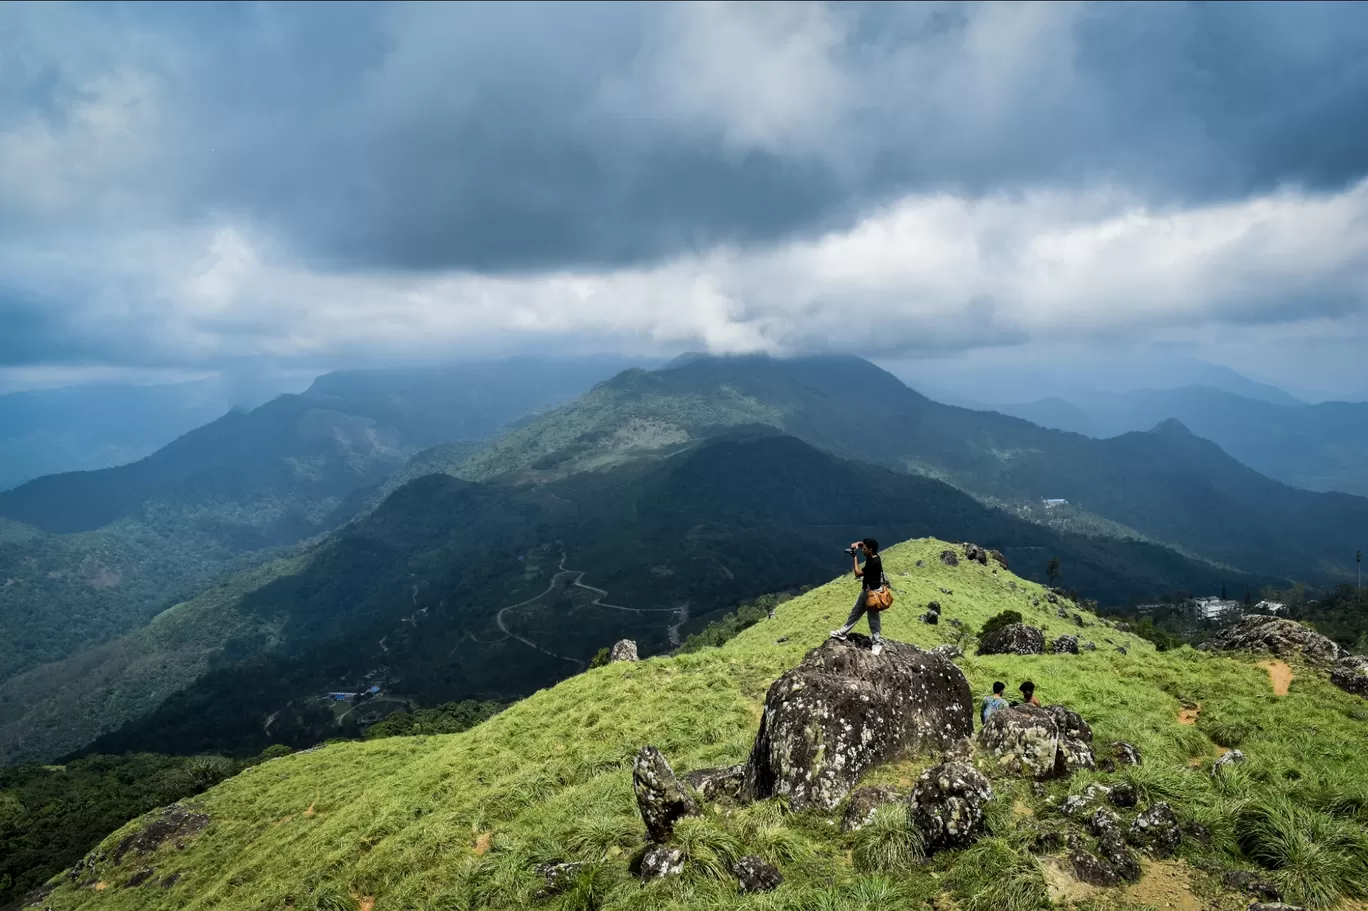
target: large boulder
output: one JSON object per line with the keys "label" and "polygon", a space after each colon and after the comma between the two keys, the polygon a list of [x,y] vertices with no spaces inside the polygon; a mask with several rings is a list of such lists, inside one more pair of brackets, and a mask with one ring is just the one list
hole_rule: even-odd
{"label": "large boulder", "polygon": [[1104,808],[1096,812],[1091,821],[1091,828],[1098,841],[1099,856],[1106,862],[1122,881],[1132,882],[1139,879],[1141,871],[1139,863],[1133,852],[1128,848],[1119,818],[1111,810]]}
{"label": "large boulder", "polygon": [[675,822],[681,817],[698,813],[698,804],[683,788],[663,754],[652,745],[642,747],[634,762],[633,773],[633,788],[642,817],[652,841],[665,842],[672,836]]}
{"label": "large boulder", "polygon": [[1330,681],[1336,686],[1352,694],[1368,699],[1368,656],[1355,655],[1342,658],[1337,661],[1330,675]]}
{"label": "large boulder", "polygon": [[940,555],[940,559],[943,564],[947,566],[958,566],[959,560],[957,555],[952,550],[944,550]]}
{"label": "large boulder", "polygon": [[1044,654],[1045,640],[1041,630],[1023,623],[1014,623],[993,631],[981,638],[978,651],[980,655],[1002,654],[1035,655]]}
{"label": "large boulder", "polygon": [[1061,635],[1053,642],[1053,652],[1057,654],[1079,654],[1079,641],[1077,637],[1072,635]]}
{"label": "large boulder", "polygon": [[979,744],[986,751],[998,757],[1009,772],[1038,778],[1063,777],[1081,769],[1097,768],[1091,745],[1093,735],[1089,726],[1078,714],[1059,704],[1043,708],[1026,705],[1019,705],[995,713],[979,732]]}
{"label": "large boulder", "polygon": [[880,655],[872,654],[868,637],[856,634],[845,640],[828,639],[770,686],[757,736],[747,766],[743,795],[751,799],[784,796],[796,810],[811,807],[831,810],[846,796],[869,767],[910,752],[942,750],[965,741],[973,732],[972,694],[966,677],[950,660],[908,644],[886,639]]}
{"label": "large boulder", "polygon": [[609,655],[609,663],[620,662],[635,662],[639,660],[637,643],[633,640],[623,639],[614,644]]}
{"label": "large boulder", "polygon": [[984,827],[984,807],[994,794],[988,779],[966,762],[954,761],[937,765],[923,772],[917,780],[910,798],[910,821],[922,835],[926,852],[930,854],[939,850],[966,847],[982,834]]}
{"label": "large boulder", "polygon": [[1009,772],[1035,777],[1047,777],[1055,773],[1060,737],[1059,728],[1051,713],[1042,708],[1026,705],[1018,705],[993,714],[979,732],[979,744],[986,751],[1000,759]]}
{"label": "large boulder", "polygon": [[1004,554],[996,550],[989,550],[989,557],[997,563],[1004,571],[1009,569],[1008,561]]}
{"label": "large boulder", "polygon": [[1222,631],[1198,647],[1205,650],[1266,652],[1281,657],[1290,657],[1300,654],[1311,660],[1328,663],[1336,661],[1346,656],[1346,652],[1333,641],[1294,621],[1269,615],[1247,615],[1236,625]]}
{"label": "large boulder", "polygon": [[973,562],[977,562],[981,565],[987,565],[988,559],[988,552],[984,549],[975,544],[969,543],[965,543],[963,547],[966,558]]}

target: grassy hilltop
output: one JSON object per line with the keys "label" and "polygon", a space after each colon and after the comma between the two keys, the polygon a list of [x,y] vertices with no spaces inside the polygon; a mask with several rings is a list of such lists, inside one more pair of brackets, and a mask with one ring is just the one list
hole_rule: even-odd
{"label": "grassy hilltop", "polygon": [[[1335,690],[1316,669],[1293,665],[1290,690],[1277,696],[1272,675],[1254,659],[1214,656],[1183,649],[1164,653],[1085,614],[1083,628],[1058,616],[1039,586],[967,561],[948,568],[937,559],[945,543],[925,538],[885,550],[885,567],[902,595],[885,619],[885,635],[928,647],[956,639],[955,618],[976,632],[990,616],[1010,607],[1053,637],[1070,632],[1098,648],[1073,655],[964,657],[958,661],[979,696],[996,680],[1034,679],[1043,702],[1068,704],[1092,724],[1099,746],[1121,738],[1140,747],[1145,764],[1112,774],[1085,773],[1038,792],[976,760],[995,779],[989,835],[968,851],[937,855],[928,865],[910,859],[903,814],[887,808],[860,834],[842,835],[835,815],[788,813],[774,801],[682,821],[675,836],[689,858],[683,877],[643,887],[628,871],[646,836],[631,791],[631,760],[643,743],[660,746],[678,771],[743,762],[752,744],[766,688],[843,619],[857,589],[849,575],[800,597],[720,648],[592,670],[534,695],[466,734],[338,744],[260,764],[187,803],[210,818],[209,826],[183,843],[115,858],[118,844],[158,814],[134,822],[105,841],[76,885],[65,878],[38,906],[67,909],[318,909],[322,911],[461,911],[478,908],[639,909],[945,909],[1004,911],[1076,904],[1086,908],[1245,908],[1251,899],[1221,892],[1219,870],[1260,869],[1293,900],[1324,908],[1368,895],[1368,766],[1361,755],[1368,732],[1368,702]],[[1129,889],[1098,892],[1073,882],[1036,838],[1065,824],[1054,806],[1092,781],[1128,779],[1149,799],[1168,799],[1185,821],[1207,827],[1209,840],[1185,839],[1179,861],[1146,861],[1146,877]],[[779,865],[787,882],[770,895],[739,896],[729,868],[732,858],[753,852]],[[543,897],[535,863],[579,859],[596,864],[563,895]],[[929,757],[875,768],[864,782],[908,785]],[[1207,771],[1218,754],[1236,746],[1249,761],[1216,778]],[[924,625],[917,618],[930,599],[944,606],[940,626]]]}

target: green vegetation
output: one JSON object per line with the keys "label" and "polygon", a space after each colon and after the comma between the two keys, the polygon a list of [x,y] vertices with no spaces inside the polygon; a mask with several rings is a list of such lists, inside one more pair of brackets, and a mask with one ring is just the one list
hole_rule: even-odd
{"label": "green vegetation", "polygon": [[986,620],[980,631],[980,636],[985,637],[991,633],[1010,625],[1022,623],[1024,619],[1020,611],[1008,609],[995,615]]}
{"label": "green vegetation", "polygon": [[466,700],[446,704],[435,708],[396,712],[366,729],[364,737],[369,740],[398,736],[410,736],[459,733],[467,730],[495,715],[507,706],[501,703]]}
{"label": "green vegetation", "polygon": [[721,646],[745,630],[770,617],[783,604],[810,589],[806,586],[795,591],[768,594],[745,601],[734,610],[713,621],[697,633],[690,635],[676,651],[677,654],[695,652],[705,648]]}
{"label": "green vegetation", "polygon": [[[1364,702],[1329,685],[1320,670],[1298,666],[1288,695],[1274,696],[1266,671],[1247,658],[1204,654],[1185,647],[1159,653],[1146,641],[1085,616],[1084,636],[1097,640],[1098,650],[1075,655],[965,657],[959,660],[978,698],[993,680],[1034,679],[1043,702],[1068,704],[1092,724],[1098,745],[1124,739],[1141,749],[1145,764],[1046,784],[1043,796],[980,758],[981,769],[995,780],[988,837],[966,851],[938,853],[928,865],[913,863],[919,849],[886,818],[862,834],[843,836],[826,813],[792,813],[775,800],[685,820],[677,829],[687,868],[679,879],[643,886],[630,871],[646,837],[631,791],[631,760],[642,743],[658,745],[680,771],[742,762],[750,750],[765,689],[821,639],[852,598],[855,583],[847,577],[790,600],[722,646],[580,673],[509,708],[466,733],[335,744],[249,769],[188,802],[213,822],[184,846],[114,862],[110,848],[142,822],[110,837],[81,885],[62,880],[44,902],[57,911],[136,911],[282,908],[397,909],[765,909],[772,911],[929,908],[937,893],[948,893],[962,909],[1036,909],[1050,902],[1036,836],[1063,823],[1055,807],[1093,782],[1129,781],[1146,800],[1167,799],[1187,826],[1203,825],[1210,837],[1184,839],[1180,867],[1201,890],[1219,891],[1218,871],[1235,867],[1261,869],[1296,902],[1324,910],[1342,898],[1368,898],[1362,859],[1368,855],[1368,770],[1360,755],[1368,724]],[[936,559],[946,543],[922,539],[883,550],[884,566],[907,596],[885,616],[885,635],[929,647],[947,640],[954,628],[922,624],[908,605],[939,599],[945,617],[979,628],[1006,609],[1047,630],[1060,623],[1040,586],[967,561],[947,568]],[[757,853],[779,866],[787,882],[770,896],[740,897],[727,867],[741,853]],[[545,896],[535,864],[575,859],[589,864],[564,895]],[[907,784],[930,759],[913,758],[872,769],[864,784]],[[1237,730],[1246,763],[1213,776],[1208,769],[1230,733]],[[1196,727],[1178,721],[1183,702],[1201,706]],[[155,869],[155,883],[124,889],[144,869]]]}
{"label": "green vegetation", "polygon": [[[1230,575],[1152,545],[1063,535],[990,509],[938,481],[840,460],[795,439],[768,432],[721,435],[665,458],[575,475],[534,487],[466,482],[438,474],[401,487],[380,508],[301,556],[177,607],[140,632],[91,653],[0,686],[0,758],[47,758],[88,747],[99,752],[222,752],[248,756],[275,742],[301,747],[341,733],[316,699],[327,690],[354,690],[368,674],[401,680],[406,695],[422,706],[469,698],[507,702],[586,668],[596,652],[620,638],[636,639],[644,655],[672,650],[671,626],[688,637],[745,599],[825,581],[855,536],[897,540],[934,531],[1000,549],[1015,566],[1044,568],[1043,551],[1067,558],[1071,582],[1114,603],[1181,585],[1217,584]],[[586,573],[578,587],[572,574],[557,574],[563,553],[566,569]]]}

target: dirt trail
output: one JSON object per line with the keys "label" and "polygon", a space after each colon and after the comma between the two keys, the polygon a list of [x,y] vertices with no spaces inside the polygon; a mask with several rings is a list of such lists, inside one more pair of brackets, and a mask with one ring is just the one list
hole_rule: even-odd
{"label": "dirt trail", "polygon": [[1289,665],[1281,661],[1268,661],[1259,665],[1267,671],[1274,694],[1278,696],[1285,696],[1289,691],[1290,684],[1295,675]]}
{"label": "dirt trail", "polygon": [[1184,707],[1179,710],[1177,717],[1178,723],[1191,726],[1196,724],[1201,711],[1200,704],[1192,707]]}
{"label": "dirt trail", "polygon": [[1148,907],[1176,909],[1180,911],[1204,911],[1215,906],[1199,899],[1191,892],[1191,869],[1181,861],[1148,861],[1142,863],[1142,876],[1140,880],[1122,891],[1122,897],[1126,902]]}

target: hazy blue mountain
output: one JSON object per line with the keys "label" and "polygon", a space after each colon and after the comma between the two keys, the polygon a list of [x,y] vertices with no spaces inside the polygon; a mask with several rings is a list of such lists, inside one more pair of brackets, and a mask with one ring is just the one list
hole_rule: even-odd
{"label": "hazy blue mountain", "polygon": [[1050,427],[1104,437],[1150,428],[1171,417],[1180,421],[1199,436],[1212,440],[1241,462],[1266,475],[1295,486],[1322,491],[1336,490],[1368,497],[1368,403],[1330,402],[1312,405],[1277,405],[1207,386],[1191,386],[1178,389],[1079,394],[1072,401],[1050,400],[1013,405],[985,406]]}
{"label": "hazy blue mountain", "polygon": [[136,461],[191,430],[221,416],[234,407],[254,408],[282,392],[303,388],[303,383],[291,389],[287,380],[277,378],[249,384],[212,379],[161,385],[82,385],[0,395],[0,492],[34,478],[54,473],[92,470]]}

